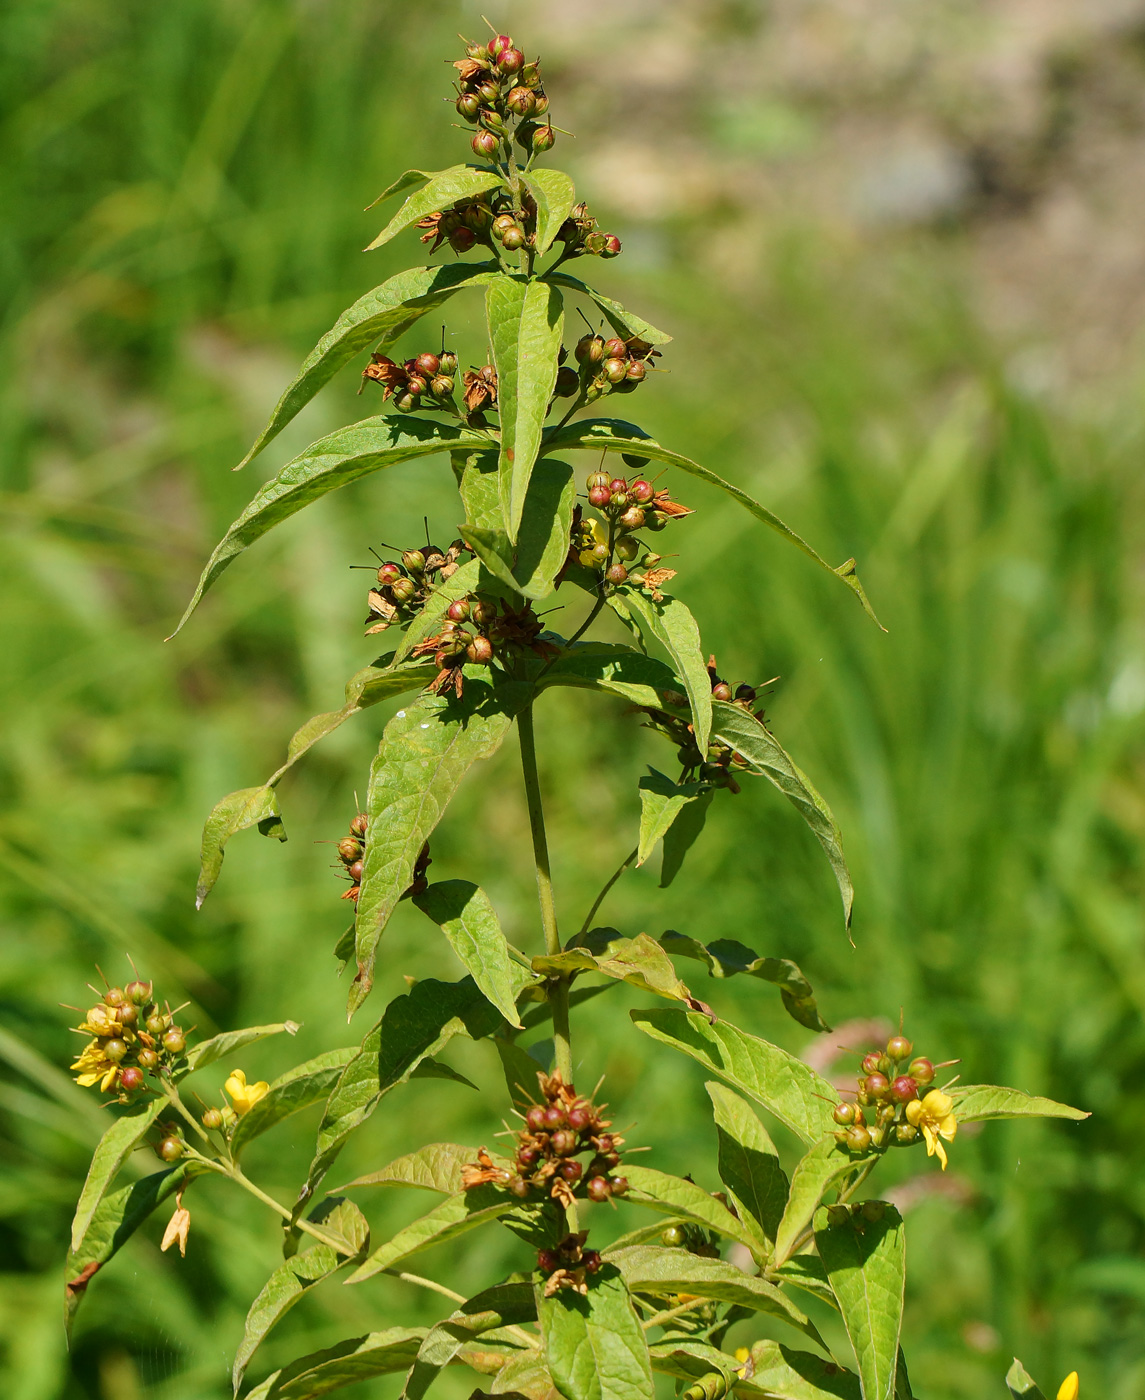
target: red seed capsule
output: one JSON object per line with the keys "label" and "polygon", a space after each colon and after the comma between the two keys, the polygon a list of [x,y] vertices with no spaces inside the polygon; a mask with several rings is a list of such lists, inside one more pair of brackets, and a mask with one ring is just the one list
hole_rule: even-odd
{"label": "red seed capsule", "polygon": [[475,154],[481,157],[490,158],[496,153],[499,145],[499,139],[491,132],[483,130],[476,132],[471,141],[471,146]]}
{"label": "red seed capsule", "polygon": [[350,865],[347,872],[351,879],[355,883],[360,883],[363,873],[363,863],[360,859]]}
{"label": "red seed capsule", "polygon": [[906,1103],[917,1098],[918,1094],[918,1082],[910,1076],[900,1076],[895,1078],[890,1087],[890,1096],[896,1103]]}
{"label": "red seed capsule", "polygon": [[882,1073],[876,1072],[867,1076],[863,1086],[867,1094],[872,1098],[879,1098],[886,1094],[890,1087],[888,1078]]}
{"label": "red seed capsule", "polygon": [[602,509],[608,506],[611,500],[611,491],[606,487],[598,487],[591,488],[588,497],[590,504],[597,508]]}
{"label": "red seed capsule", "polygon": [[930,1084],[935,1077],[935,1068],[932,1062],[923,1056],[912,1061],[909,1067],[909,1073],[919,1084],[924,1085]]}
{"label": "red seed capsule", "polygon": [[546,1110],[543,1105],[534,1105],[527,1112],[525,1121],[528,1128],[533,1132],[542,1131],[545,1127],[545,1118]]}
{"label": "red seed capsule", "polygon": [[608,1180],[602,1176],[593,1176],[588,1182],[586,1187],[588,1198],[599,1203],[608,1199],[611,1193]]}
{"label": "red seed capsule", "polygon": [[505,52],[513,47],[513,42],[511,36],[499,34],[487,44],[487,53],[494,62],[499,62]]}
{"label": "red seed capsule", "polygon": [[144,1083],[144,1072],[136,1066],[130,1066],[121,1070],[119,1076],[119,1087],[128,1092],[132,1092],[142,1087]]}

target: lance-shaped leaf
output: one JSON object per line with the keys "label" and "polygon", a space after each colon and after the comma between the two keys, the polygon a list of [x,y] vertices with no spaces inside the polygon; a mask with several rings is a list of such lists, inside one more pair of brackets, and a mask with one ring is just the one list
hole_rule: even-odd
{"label": "lance-shaped leaf", "polygon": [[212,810],[205,823],[202,835],[200,869],[196,890],[196,908],[200,908],[216,881],[221,870],[227,841],[237,832],[257,825],[261,834],[283,841],[287,839],[275,790],[268,785],[238,790],[221,799]]}
{"label": "lance-shaped leaf", "polygon": [[[269,1332],[307,1291],[330,1276],[349,1261],[346,1255],[325,1244],[319,1244],[283,1262],[276,1268],[250,1307],[245,1322],[243,1336],[236,1352],[232,1368],[233,1393],[237,1396],[249,1362]],[[348,1238],[360,1250],[367,1244],[369,1233],[368,1223],[352,1202],[331,1200],[312,1216],[313,1220]]]}
{"label": "lance-shaped leaf", "polygon": [[573,469],[569,464],[548,458],[534,464],[517,537],[513,574],[518,591],[528,598],[536,600],[546,597],[553,591],[555,579],[568,558],[571,526],[576,494]]}
{"label": "lance-shaped leaf", "polygon": [[549,249],[561,226],[568,217],[576,201],[575,187],[571,178],[561,171],[546,167],[537,169],[522,176],[522,181],[533,197],[537,207],[536,242],[536,253],[538,257],[543,256]]}
{"label": "lance-shaped leaf", "polygon": [[403,271],[364,295],[343,313],[312,350],[279,401],[269,421],[237,468],[242,468],[265,448],[332,377],[353,357],[369,347],[383,354],[424,315],[438,309],[463,288],[485,285],[499,271],[495,263],[419,267]]}
{"label": "lance-shaped leaf", "polygon": [[710,678],[702,652],[698,626],[689,609],[678,598],[666,597],[658,603],[637,588],[627,588],[621,593],[626,606],[633,612],[646,635],[652,636],[665,648],[682,680],[689,700],[697,747],[702,755],[706,753],[711,731],[713,707]]}
{"label": "lance-shaped leaf", "polygon": [[685,804],[663,837],[663,852],[659,885],[664,889],[670,885],[681,868],[686,855],[703,831],[708,811],[714,799],[715,790],[709,786],[706,791]]}
{"label": "lance-shaped leaf", "polygon": [[65,1325],[69,1333],[76,1312],[91,1278],[126,1242],[159,1205],[204,1169],[191,1160],[169,1170],[161,1171],[104,1196],[99,1202],[88,1224],[82,1243],[77,1251],[69,1253],[66,1266],[65,1299]]}
{"label": "lance-shaped leaf", "polygon": [[612,928],[597,928],[577,936],[559,956],[534,958],[533,963],[535,969],[550,975],[580,970],[595,971],[658,995],[694,1004],[689,989],[680,980],[671,961],[653,938],[645,934],[624,939]]}
{"label": "lance-shaped leaf", "polygon": [[[421,612],[411,622],[394,652],[393,664],[401,662],[418,644],[439,632],[451,604],[477,590],[481,579],[482,569],[480,560],[472,559],[461,565],[447,580],[438,578]],[[437,672],[434,667],[430,677]]]}
{"label": "lance-shaped leaf", "polygon": [[769,1270],[770,1275],[776,1282],[787,1283],[802,1289],[837,1311],[838,1304],[832,1291],[825,1267],[816,1253],[801,1253],[793,1256],[782,1266]]}
{"label": "lance-shaped leaf", "polygon": [[1013,1363],[1006,1376],[1006,1384],[1014,1400],[1044,1400],[1043,1394],[1018,1359],[1014,1358]]}
{"label": "lance-shaped leaf", "polygon": [[631,1292],[663,1297],[686,1293],[730,1303],[779,1318],[822,1345],[822,1340],[813,1323],[781,1289],[763,1278],[747,1274],[725,1260],[701,1256],[684,1249],[637,1246],[610,1254],[608,1259],[620,1269]]}
{"label": "lance-shaped leaf", "polygon": [[511,539],[516,540],[533,469],[540,447],[544,420],[553,392],[558,367],[557,358],[563,333],[563,302],[560,291],[546,283],[503,274],[489,285],[486,296],[488,330],[497,374],[497,400],[501,424],[500,489],[504,525]]}
{"label": "lance-shaped leaf", "polygon": [[682,690],[682,682],[666,664],[627,646],[595,642],[578,642],[554,660],[538,681],[538,691],[554,686],[569,686],[612,693],[635,705],[659,709],[674,709],[664,699],[664,693],[679,694]]}
{"label": "lance-shaped leaf", "polygon": [[742,1221],[755,1238],[753,1249],[769,1254],[785,1207],[788,1193],[787,1178],[780,1165],[777,1151],[767,1131],[747,1103],[722,1084],[710,1080],[705,1087],[712,1101],[718,1137],[718,1168],[720,1177]]}
{"label": "lance-shaped leaf", "polygon": [[434,1143],[398,1158],[383,1168],[355,1179],[341,1189],[365,1186],[389,1186],[432,1190],[445,1195],[454,1195],[462,1191],[462,1170],[465,1165],[476,1161],[476,1150],[470,1147],[453,1143]]}
{"label": "lance-shaped leaf", "polygon": [[519,1203],[509,1192],[485,1185],[449,1197],[425,1215],[407,1225],[372,1253],[346,1281],[351,1284],[360,1283],[425,1249],[453,1240],[515,1209]]}
{"label": "lance-shaped leaf", "polygon": [[568,1400],[651,1400],[654,1393],[647,1339],[639,1324],[628,1290],[619,1271],[609,1263],[588,1280],[586,1295],[563,1289],[548,1298],[537,1288],[537,1315],[540,1322],[545,1359],[557,1390]]}
{"label": "lance-shaped leaf", "polygon": [[[503,183],[501,175],[495,169],[458,165],[430,175],[426,184],[406,199],[390,221],[364,251],[371,251],[383,245],[403,230],[427,215],[444,210],[460,200],[472,198],[488,191]],[[384,199],[387,195],[408,187],[399,181],[380,197]],[[425,173],[411,171],[402,177],[403,182],[408,177]]]}
{"label": "lance-shaped leaf", "polygon": [[814,1355],[794,1350],[774,1341],[758,1341],[753,1345],[736,1387],[737,1395],[768,1400],[860,1400],[861,1393],[858,1378],[851,1372],[830,1361]]}
{"label": "lance-shaped leaf", "polygon": [[793,805],[818,839],[828,859],[837,882],[844,907],[846,925],[850,925],[854,891],[843,852],[840,833],[829,808],[808,778],[794,763],[764,725],[741,707],[728,702],[716,701],[712,705],[713,734],[716,739],[732,748],[747,761],[750,771],[767,778]]}
{"label": "lance-shaped leaf", "polygon": [[[591,300],[601,311],[615,332],[624,339],[638,337],[654,345],[666,344],[672,340],[671,336],[655,327],[642,318],[630,312],[619,303],[578,279],[563,272],[555,272],[546,275],[545,280],[557,285],[577,292]],[[639,435],[640,429],[631,429]]]}
{"label": "lance-shaped leaf", "polygon": [[624,1172],[630,1187],[629,1200],[668,1215],[688,1220],[714,1231],[721,1236],[744,1245],[755,1253],[759,1245],[758,1233],[744,1219],[738,1219],[725,1205],[694,1182],[652,1169],[625,1163]]}
{"label": "lance-shaped leaf", "polygon": [[469,977],[453,984],[430,979],[418,982],[408,993],[393,1000],[342,1073],[329,1098],[319,1128],[315,1154],[296,1209],[305,1204],[334,1161],[348,1137],[371,1116],[381,1099],[393,1088],[406,1080],[421,1061],[437,1052],[455,1036],[462,1033],[476,1039],[491,1033],[502,1019]]}
{"label": "lance-shaped leaf", "polygon": [[501,1063],[506,1085],[512,1102],[516,1105],[524,1105],[536,1101],[538,1093],[538,1072],[542,1067],[529,1053],[507,1037],[497,1036],[494,1041]]}
{"label": "lance-shaped leaf", "polygon": [[202,1068],[236,1051],[270,1036],[285,1032],[293,1036],[300,1028],[299,1023],[287,1020],[286,1022],[246,1028],[234,1031],[224,1032],[198,1044],[188,1050],[186,1056],[188,1071]]}
{"label": "lance-shaped leaf", "polygon": [[445,1063],[430,1057],[421,1061],[411,1074],[410,1079],[429,1079],[442,1080],[462,1084],[477,1091],[478,1086],[472,1081]]}
{"label": "lance-shaped leaf", "polygon": [[831,1106],[839,1100],[831,1085],[808,1066],[785,1051],[722,1020],[713,1025],[707,1017],[691,1012],[660,1008],[629,1012],[637,1028],[691,1056],[712,1072],[763,1105],[808,1144],[834,1128]]}
{"label": "lance-shaped leaf", "polygon": [[351,1015],[370,992],[378,943],[393,912],[411,882],[416,859],[470,767],[495,753],[530,694],[524,683],[492,684],[484,667],[466,667],[464,693],[460,700],[425,694],[406,710],[400,710],[387,724],[371,769],[366,808],[369,817],[363,873],[356,915],[356,975],[348,1002]]}
{"label": "lance-shaped leaf", "polygon": [[816,1218],[815,1237],[818,1251],[827,1271],[858,1364],[863,1400],[895,1400],[896,1380],[905,1286],[905,1234],[901,1217],[893,1207],[886,1206],[882,1218],[876,1221],[850,1219],[839,1226],[829,1224],[824,1210]]}
{"label": "lance-shaped leaf", "polygon": [[340,1388],[382,1375],[405,1371],[415,1358],[426,1334],[426,1328],[394,1327],[351,1339],[307,1355],[275,1372],[247,1394],[246,1400],[310,1400]]}
{"label": "lance-shaped leaf", "polygon": [[795,1020],[809,1029],[826,1033],[830,1028],[819,1014],[813,990],[797,965],[790,959],[760,957],[744,945],[735,940],[717,940],[708,945],[669,929],[660,939],[661,944],[670,954],[702,960],[713,978],[726,978],[740,973],[762,979],[779,987],[784,1006]]}
{"label": "lance-shaped leaf", "polygon": [[471,1338],[494,1332],[504,1327],[530,1321],[537,1315],[531,1287],[523,1283],[504,1283],[488,1289],[468,1300],[448,1318],[439,1323],[427,1334],[407,1377],[403,1392],[403,1400],[420,1400],[442,1369],[454,1359]]}
{"label": "lance-shaped leaf", "polygon": [[496,451],[453,453],[451,461],[465,513],[465,524],[483,529],[499,529],[503,524],[499,488],[498,457]]}
{"label": "lance-shaped leaf", "polygon": [[230,527],[210,557],[187,608],[172,636],[178,633],[209,588],[238,555],[273,528],[318,498],[379,470],[405,462],[445,452],[488,446],[492,436],[486,431],[426,420],[410,415],[387,417],[382,414],[342,429],[315,442],[283,468],[273,480],[265,484]]}
{"label": "lance-shaped leaf", "polygon": [[298,1112],[326,1098],[338,1082],[343,1072],[359,1052],[358,1047],[345,1047],[324,1053],[288,1071],[271,1082],[267,1093],[240,1118],[231,1137],[231,1153],[237,1158],[253,1139]]}
{"label": "lance-shaped leaf", "polygon": [[777,1230],[773,1262],[776,1267],[784,1264],[800,1245],[826,1192],[839,1184],[843,1178],[864,1164],[864,1159],[852,1155],[837,1143],[833,1136],[827,1135],[815,1144],[798,1163],[792,1176],[787,1204]]}
{"label": "lance-shaped leaf", "polygon": [[1023,1091],[1000,1086],[984,1085],[954,1085],[948,1091],[954,1102],[954,1111],[958,1122],[971,1122],[1030,1117],[1051,1117],[1080,1121],[1090,1117],[1089,1113],[1049,1099],[1028,1094]]}
{"label": "lance-shaped leaf", "polygon": [[634,425],[623,421],[602,419],[577,421],[551,431],[544,444],[543,452],[562,452],[575,449],[612,451],[637,455],[668,463],[723,490],[758,519],[776,531],[824,569],[843,581],[856,595],[867,614],[880,626],[855,572],[854,559],[833,568],[801,537],[772,512],[748,494],[703,466],[664,447]]}
{"label": "lance-shaped leaf", "polygon": [[171,1108],[166,1098],[157,1097],[133,1112],[116,1119],[106,1131],[95,1149],[76,1209],[71,1228],[71,1251],[79,1250],[97,1209],[123,1164],[161,1114]]}
{"label": "lance-shaped leaf", "polygon": [[677,783],[657,770],[651,768],[649,774],[639,780],[638,786],[641,805],[641,814],[636,865],[641,866],[651,854],[657,842],[664,837],[685,806],[711,790],[707,783]]}
{"label": "lance-shaped leaf", "polygon": [[510,958],[506,940],[493,906],[485,892],[471,882],[456,880],[434,883],[412,900],[431,920],[439,925],[454,951],[481,990],[512,1026],[520,1026],[515,1000],[520,981],[516,966]]}

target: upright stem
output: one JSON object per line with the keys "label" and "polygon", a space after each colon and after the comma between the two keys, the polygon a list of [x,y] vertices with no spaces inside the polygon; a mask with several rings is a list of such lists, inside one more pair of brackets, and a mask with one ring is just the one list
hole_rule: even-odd
{"label": "upright stem", "polygon": [[[524,784],[530,823],[542,927],[547,955],[554,956],[562,952],[554,902],[546,833],[537,767],[532,701],[518,715],[518,726]],[[572,1068],[569,1025],[568,980],[562,977],[549,981],[548,995],[552,1005],[556,1066],[565,1082],[572,1082]]]}

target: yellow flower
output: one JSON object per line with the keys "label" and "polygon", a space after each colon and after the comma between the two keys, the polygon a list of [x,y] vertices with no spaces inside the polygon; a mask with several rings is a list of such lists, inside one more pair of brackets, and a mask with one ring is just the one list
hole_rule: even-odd
{"label": "yellow flower", "polygon": [[101,1090],[105,1092],[114,1085],[118,1071],[119,1065],[104,1054],[99,1041],[93,1038],[82,1050],[77,1060],[70,1068],[74,1071],[79,1071],[76,1082],[82,1087],[88,1087],[100,1082]]}
{"label": "yellow flower", "polygon": [[241,1070],[233,1070],[223,1086],[232,1101],[235,1111],[241,1118],[269,1091],[269,1084],[265,1081],[260,1081],[252,1085],[247,1085],[245,1073]]}
{"label": "yellow flower", "polygon": [[943,1171],[947,1166],[947,1155],[940,1138],[952,1143],[956,1135],[957,1123],[953,1110],[953,1100],[940,1090],[930,1090],[923,1099],[910,1101],[906,1107],[906,1116],[909,1123],[922,1131],[927,1145],[928,1156],[938,1155]]}
{"label": "yellow flower", "polygon": [[1062,1383],[1057,1393],[1057,1400],[1077,1400],[1079,1393],[1079,1374],[1075,1371],[1069,1374]]}

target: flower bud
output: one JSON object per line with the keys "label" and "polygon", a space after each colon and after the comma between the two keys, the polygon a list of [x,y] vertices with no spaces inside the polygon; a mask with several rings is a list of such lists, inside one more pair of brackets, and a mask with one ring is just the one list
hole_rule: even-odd
{"label": "flower bud", "polygon": [[577,1149],[577,1134],[570,1129],[558,1129],[552,1136],[550,1145],[555,1154],[562,1157],[572,1155]]}
{"label": "flower bud", "polygon": [[628,572],[624,564],[616,563],[607,570],[606,579],[610,584],[616,585],[620,585],[626,582],[628,577]]}
{"label": "flower bud", "polygon": [[514,47],[509,47],[503,51],[498,61],[498,66],[502,73],[509,75],[517,75],[525,65],[525,57],[522,51]]}
{"label": "flower bud", "polygon": [[645,513],[639,506],[633,505],[627,508],[618,519],[618,524],[622,529],[631,532],[641,529],[645,522]]}
{"label": "flower bud", "polygon": [[586,486],[588,490],[600,488],[608,488],[611,480],[608,474],[602,471],[595,471],[588,474],[586,478]]}
{"label": "flower bud", "polygon": [[555,394],[559,397],[574,397],[579,389],[579,376],[572,366],[561,366],[558,371],[555,384]]}
{"label": "flower bud", "polygon": [[669,517],[659,512],[646,512],[646,518],[645,529],[655,532],[659,532],[667,528],[669,521]]}
{"label": "flower bud", "polygon": [[861,1068],[864,1073],[873,1073],[881,1070],[881,1063],[882,1057],[879,1052],[870,1052],[864,1056],[861,1062]]}
{"label": "flower bud", "polygon": [[391,585],[391,593],[396,603],[401,604],[409,601],[416,595],[417,587],[412,579],[402,576]]}
{"label": "flower bud", "polygon": [[517,222],[516,218],[513,214],[503,213],[494,219],[492,225],[492,232],[499,240],[508,229],[517,226]]}
{"label": "flower bud", "polygon": [[[618,558],[625,562],[631,562],[636,556],[639,551],[639,547],[636,541],[630,538],[621,538],[615,542],[615,552]],[[625,513],[631,514],[631,511]]]}
{"label": "flower bud", "polygon": [[459,115],[465,120],[472,123],[477,121],[481,108],[480,98],[473,91],[462,94],[456,101],[456,109]]}
{"label": "flower bud", "polygon": [[447,616],[451,621],[460,622],[464,621],[469,617],[471,605],[468,599],[462,598],[450,604],[447,610]]}
{"label": "flower bud", "polygon": [[110,1007],[117,1008],[123,1004],[125,1000],[125,995],[123,990],[118,987],[110,987],[105,992],[103,998],[105,1004]]}
{"label": "flower bud", "polygon": [[511,36],[500,34],[488,42],[487,49],[488,56],[495,62],[499,62],[505,52],[513,47],[513,42]]}
{"label": "flower bud", "polygon": [[898,1125],[895,1130],[895,1136],[896,1142],[900,1145],[909,1145],[918,1140],[918,1129],[912,1125],[907,1123]]}
{"label": "flower bud", "polygon": [[440,373],[448,375],[454,375],[457,369],[458,364],[457,355],[449,351],[444,351],[439,358],[439,367]]}
{"label": "flower bud", "polygon": [[184,1152],[184,1144],[178,1137],[168,1136],[161,1141],[156,1150],[159,1157],[166,1163],[172,1163],[180,1159]]}
{"label": "flower bud", "polygon": [[611,1193],[608,1180],[604,1176],[597,1175],[590,1178],[587,1184],[586,1192],[590,1200],[597,1202],[602,1202],[608,1199]]}
{"label": "flower bud", "polygon": [[408,392],[403,392],[393,399],[394,406],[401,412],[410,412],[416,405],[416,400],[412,394]]}
{"label": "flower bud", "polygon": [[545,1248],[538,1250],[537,1259],[537,1269],[546,1274],[551,1274],[559,1267],[559,1258],[555,1250]]}
{"label": "flower bud", "polygon": [[492,132],[483,129],[474,134],[471,143],[471,147],[477,156],[489,159],[493,157],[497,151],[500,143],[498,139]]}
{"label": "flower bud", "polygon": [[103,1055],[109,1060],[118,1064],[123,1060],[128,1052],[128,1047],[125,1041],[116,1036],[104,1042],[101,1047]]}
{"label": "flower bud", "polygon": [[607,560],[609,556],[609,550],[607,544],[600,543],[593,546],[590,554],[594,562],[598,566],[603,565]]}
{"label": "flower bud", "polygon": [[409,379],[407,385],[407,393],[416,397],[420,397],[427,387],[424,379],[416,375],[412,375]]}
{"label": "flower bud", "polygon": [[921,1085],[927,1085],[934,1081],[935,1075],[935,1068],[932,1062],[923,1056],[911,1061],[909,1068],[909,1075]]}
{"label": "flower bud", "polygon": [[871,1136],[866,1126],[854,1125],[846,1132],[846,1145],[851,1152],[864,1152],[868,1150],[871,1144]]}
{"label": "flower bud", "polygon": [[511,90],[506,99],[506,106],[518,117],[525,118],[531,115],[536,105],[536,100],[533,92],[528,87],[520,86]]}
{"label": "flower bud", "polygon": [[482,63],[488,58],[488,46],[482,43],[471,43],[467,44],[466,51],[468,57]]}
{"label": "flower bud", "polygon": [[201,1115],[201,1121],[204,1127],[209,1130],[217,1130],[221,1128],[223,1123],[223,1115],[219,1108],[215,1107],[210,1107]]}
{"label": "flower bud", "polygon": [[530,1131],[535,1132],[543,1131],[545,1127],[545,1115],[546,1111],[544,1105],[534,1105],[527,1110],[525,1121]]}
{"label": "flower bud", "polygon": [[897,1103],[906,1103],[918,1097],[918,1083],[914,1078],[907,1076],[899,1076],[894,1079],[890,1087],[890,1097]]}
{"label": "flower bud", "polygon": [[620,1197],[624,1196],[629,1191],[629,1183],[627,1178],[622,1176],[612,1176],[609,1181],[609,1185],[612,1195]]}
{"label": "flower bud", "polygon": [[638,383],[644,380],[648,371],[646,361],[635,359],[629,361],[627,367],[627,380],[633,383]]}
{"label": "flower bud", "polygon": [[579,1133],[589,1127],[592,1121],[592,1113],[588,1106],[582,1103],[577,1103],[567,1112],[567,1121],[570,1128]]}
{"label": "flower bud", "polygon": [[431,379],[438,373],[440,366],[440,360],[438,356],[430,352],[424,352],[416,357],[414,364],[419,375],[426,379]]}
{"label": "flower bud", "polygon": [[402,565],[412,574],[421,574],[425,567],[425,555],[421,550],[414,549],[404,552],[402,558]]}
{"label": "flower bud", "polygon": [[440,399],[445,399],[452,395],[454,388],[454,379],[450,375],[436,375],[429,386],[433,395]]}
{"label": "flower bud", "polygon": [[145,1028],[150,1035],[155,1036],[162,1035],[166,1029],[168,1024],[168,1018],[157,1011],[147,1017],[145,1024]]}
{"label": "flower bud", "polygon": [[627,347],[624,341],[618,337],[614,337],[606,340],[604,349],[606,358],[619,358],[624,359],[627,355]]}
{"label": "flower bud", "polygon": [[503,233],[501,237],[502,245],[509,251],[515,251],[523,247],[526,241],[525,231],[519,226],[514,224]]}
{"label": "flower bud", "polygon": [[360,812],[351,821],[349,829],[352,834],[363,838],[367,833],[369,821],[368,814],[364,812]]}
{"label": "flower bud", "polygon": [[913,1045],[911,1041],[900,1033],[891,1037],[887,1042],[886,1053],[890,1059],[897,1062],[910,1059],[913,1051]]}
{"label": "flower bud", "polygon": [[880,1098],[888,1092],[890,1085],[886,1076],[878,1071],[867,1076],[862,1086],[868,1096],[873,1099]]}
{"label": "flower bud", "polygon": [[477,94],[484,106],[494,106],[500,99],[500,89],[496,83],[487,77],[476,89]]}
{"label": "flower bud", "polygon": [[565,1115],[563,1109],[554,1103],[549,1105],[544,1111],[544,1124],[547,1130],[553,1131],[565,1125]]}
{"label": "flower bud", "polygon": [[615,510],[622,511],[627,507],[628,501],[627,493],[623,491],[613,491],[611,494],[611,507]]}
{"label": "flower bud", "polygon": [[592,255],[598,255],[602,254],[605,246],[606,235],[599,231],[593,231],[586,236],[584,240],[584,251]]}
{"label": "flower bud", "polygon": [[846,1125],[853,1122],[855,1115],[855,1109],[853,1105],[845,1102],[841,1102],[833,1109],[833,1118],[835,1122],[841,1125]]}
{"label": "flower bud", "polygon": [[712,687],[711,693],[713,700],[730,701],[732,697],[731,687],[725,682],[721,681]]}
{"label": "flower bud", "polygon": [[611,500],[611,493],[607,487],[594,487],[589,491],[588,495],[589,503],[600,510],[608,506]]}
{"label": "flower bud", "polygon": [[500,113],[493,109],[486,109],[481,112],[480,123],[483,129],[499,134],[504,133],[505,123]]}
{"label": "flower bud", "polygon": [[850,1211],[846,1205],[836,1204],[827,1207],[827,1216],[829,1225],[837,1228],[849,1223],[850,1219]]}
{"label": "flower bud", "polygon": [[626,378],[627,372],[627,366],[625,361],[618,358],[610,358],[604,361],[602,368],[605,376],[609,383],[618,384]]}
{"label": "flower bud", "polygon": [[581,1261],[586,1273],[591,1275],[597,1273],[602,1266],[603,1261],[600,1252],[594,1249],[585,1249],[582,1253]]}
{"label": "flower bud", "polygon": [[604,359],[605,349],[603,338],[595,335],[587,334],[578,341],[574,354],[578,362],[594,364],[600,363]]}
{"label": "flower bud", "polygon": [[185,1049],[186,1041],[183,1032],[179,1026],[171,1026],[164,1034],[162,1038],[163,1049],[171,1055],[181,1055]]}
{"label": "flower bud", "polygon": [[120,1071],[118,1079],[118,1087],[128,1092],[133,1092],[143,1087],[144,1083],[144,1073],[139,1067],[129,1066]]}
{"label": "flower bud", "polygon": [[520,1176],[511,1178],[508,1184],[508,1188],[511,1193],[520,1199],[527,1199],[530,1194],[530,1187],[528,1182]]}
{"label": "flower bud", "polygon": [[363,873],[363,861],[359,859],[348,866],[347,873],[354,883],[360,883]]}
{"label": "flower bud", "polygon": [[153,983],[136,980],[127,985],[125,989],[125,995],[130,1002],[137,1007],[142,1007],[148,1004],[151,1000],[153,989]]}
{"label": "flower bud", "polygon": [[644,504],[651,500],[655,493],[654,487],[648,481],[641,479],[636,479],[628,489],[628,493],[634,501],[640,504]]}
{"label": "flower bud", "polygon": [[618,255],[622,250],[621,240],[615,234],[608,234],[604,236],[604,244],[600,251],[600,255],[607,259],[613,258]]}
{"label": "flower bud", "polygon": [[469,661],[475,664],[488,664],[493,658],[493,646],[487,637],[479,635],[474,637],[466,649],[466,654]]}

